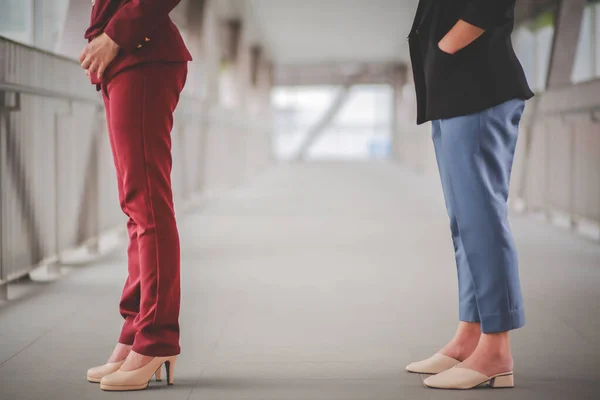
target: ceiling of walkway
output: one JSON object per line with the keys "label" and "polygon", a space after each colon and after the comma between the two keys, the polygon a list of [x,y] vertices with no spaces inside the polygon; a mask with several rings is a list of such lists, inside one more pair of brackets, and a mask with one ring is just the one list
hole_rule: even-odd
{"label": "ceiling of walkway", "polygon": [[255,21],[255,29],[277,65],[307,65],[358,62],[370,62],[375,63],[408,60],[408,51],[406,37],[419,0],[246,0],[244,5]]}
{"label": "ceiling of walkway", "polygon": [[[219,0],[219,12],[222,18],[239,18],[243,20],[250,40],[264,46],[269,56],[279,67],[286,66],[295,67],[359,63],[386,64],[392,62],[409,62],[407,37],[419,0]],[[517,4],[516,16],[518,20],[527,18],[545,9],[555,6],[557,0],[520,0]]]}

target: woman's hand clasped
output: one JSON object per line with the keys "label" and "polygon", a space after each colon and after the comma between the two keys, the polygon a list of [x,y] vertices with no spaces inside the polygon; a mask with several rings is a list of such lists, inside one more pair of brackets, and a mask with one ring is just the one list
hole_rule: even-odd
{"label": "woman's hand clasped", "polygon": [[89,43],[85,47],[80,54],[79,58],[82,68],[86,70],[86,74],[89,78],[93,74],[97,75],[98,79],[101,79],[107,67],[114,59],[118,55],[119,47],[107,34],[103,33],[96,37]]}

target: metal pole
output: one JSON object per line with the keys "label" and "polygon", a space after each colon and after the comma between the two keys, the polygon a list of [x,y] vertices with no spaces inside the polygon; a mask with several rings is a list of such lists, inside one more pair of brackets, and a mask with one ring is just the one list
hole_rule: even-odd
{"label": "metal pole", "polygon": [[[597,229],[599,234],[597,238],[600,244],[600,202],[598,202],[598,207],[599,205],[598,212],[598,216],[595,222],[596,228]],[[596,123],[600,122],[600,118],[597,117],[596,113],[593,109],[590,116],[593,122]],[[599,188],[598,193],[600,196],[600,185],[598,186]],[[598,174],[598,178],[600,182],[600,174]]]}
{"label": "metal pole", "polygon": [[54,221],[55,225],[54,229],[55,231],[54,236],[55,258],[52,262],[47,265],[47,272],[51,275],[60,275],[61,270],[60,263],[60,234],[59,230],[60,220],[59,211],[60,213],[59,200],[59,146],[59,133],[60,115],[57,113],[54,114],[54,130],[53,134],[54,160]]}
{"label": "metal pole", "polygon": [[550,58],[550,61],[546,83],[549,90],[557,87],[566,86],[571,84],[571,75],[574,65],[579,35],[587,0],[560,0],[558,4],[558,11],[556,17],[555,30]]}
{"label": "metal pole", "polygon": [[[4,253],[3,249],[4,241],[4,209],[3,205],[5,191],[3,185],[5,181],[4,176],[4,138],[2,137],[4,134],[4,113],[5,92],[0,91],[0,282],[2,282],[6,279],[4,267]],[[7,300],[8,296],[7,283],[0,283],[0,300]]]}
{"label": "metal pole", "polygon": [[[544,183],[543,196],[544,198],[541,206],[545,218],[547,222],[552,223],[552,203],[550,193],[551,178],[550,169],[550,162],[551,140],[548,139],[548,135],[545,135],[544,144]],[[544,122],[544,131],[548,130],[548,124]]]}
{"label": "metal pole", "polygon": [[577,225],[577,221],[574,201],[575,197],[575,161],[576,131],[576,123],[565,118],[566,123],[569,127],[568,131],[570,136],[569,147],[569,217],[569,222],[571,230],[575,229]]}
{"label": "metal pole", "polygon": [[[94,201],[93,206],[95,230],[95,236],[88,245],[87,249],[89,253],[98,255],[100,252],[100,238],[101,234],[100,213],[100,208],[101,204],[100,199],[100,165],[101,161],[100,144],[101,137],[104,132],[102,129],[98,129],[93,133],[92,144],[95,158],[93,175],[94,191]],[[101,106],[96,107],[95,118],[97,123],[96,126],[104,126],[105,121],[104,114],[104,107]]]}
{"label": "metal pole", "polygon": [[8,300],[8,284],[6,283],[2,284],[0,284],[0,300]]}

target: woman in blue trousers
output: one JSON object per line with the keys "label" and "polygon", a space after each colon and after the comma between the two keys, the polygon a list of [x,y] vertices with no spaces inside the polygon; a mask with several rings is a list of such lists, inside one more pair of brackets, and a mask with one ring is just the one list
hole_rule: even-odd
{"label": "woman in blue trousers", "polygon": [[533,96],[512,46],[510,36],[513,29],[515,0],[421,0],[409,38],[417,100],[417,124],[431,120],[434,144],[450,225],[458,273],[459,289],[459,326],[453,339],[431,358],[407,365],[407,371],[434,375],[423,381],[427,387],[451,389],[468,389],[484,385],[491,387],[514,387],[513,361],[509,341],[509,331],[523,326],[525,321],[523,303],[518,273],[517,253],[507,218],[507,202],[510,176],[524,102]]}

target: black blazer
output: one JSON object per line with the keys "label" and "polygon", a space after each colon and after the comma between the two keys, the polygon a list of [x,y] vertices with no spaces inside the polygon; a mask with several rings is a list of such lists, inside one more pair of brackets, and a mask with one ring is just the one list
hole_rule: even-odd
{"label": "black blazer", "polygon": [[[408,37],[417,99],[417,123],[444,118],[449,118],[474,113],[516,98],[528,99],[534,96],[528,85],[522,67],[513,50],[511,36],[514,26],[514,14],[515,0],[420,0],[413,26]],[[466,47],[453,54],[444,53],[437,44],[460,19],[484,29],[485,33]]]}

